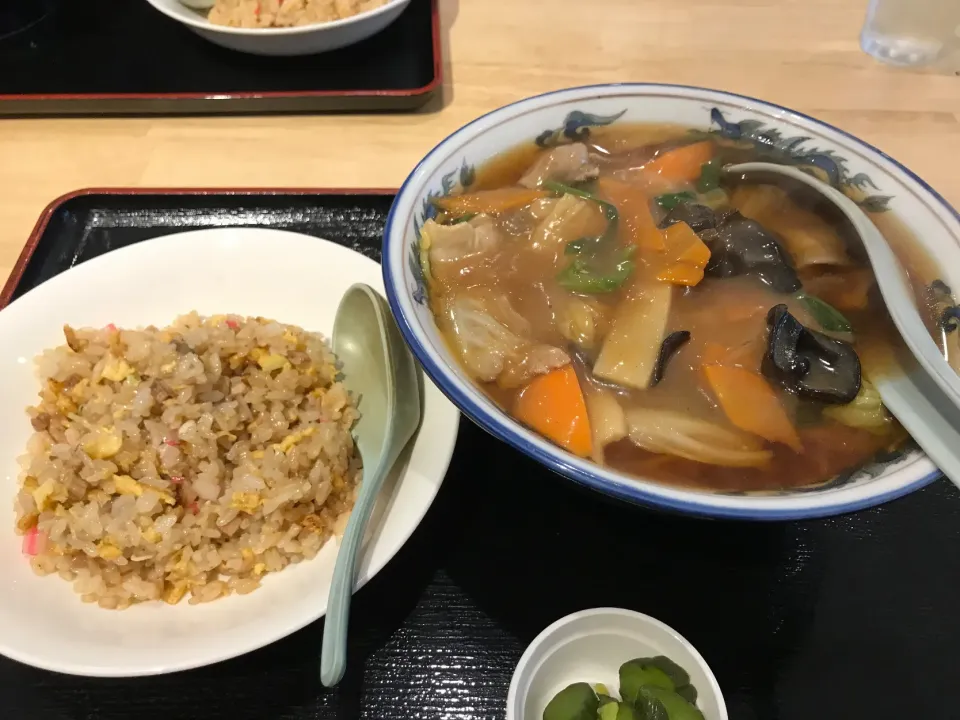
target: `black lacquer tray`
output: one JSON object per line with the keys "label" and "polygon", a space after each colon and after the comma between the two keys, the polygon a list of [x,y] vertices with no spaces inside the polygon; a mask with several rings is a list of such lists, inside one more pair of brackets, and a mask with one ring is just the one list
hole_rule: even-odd
{"label": "black lacquer tray", "polygon": [[400,18],[383,32],[357,45],[315,56],[286,58],[253,56],[218,47],[153,9],[145,0],[1,0],[0,5],[0,115],[143,114],[202,114],[217,113],[409,111],[424,106],[439,90],[443,81],[438,0],[414,0]]}
{"label": "black lacquer tray", "polygon": [[[197,718],[288,720],[502,720],[511,673],[524,648],[544,627],[569,612],[595,606],[618,606],[649,613],[674,627],[696,645],[718,676],[732,720],[955,720],[960,717],[960,673],[954,655],[960,644],[960,492],[944,480],[883,507],[833,519],[772,524],[687,519],[617,504],[578,488],[464,422],[451,469],[435,504],[406,547],[357,597],[352,619],[349,674],[334,692],[320,686],[317,673],[322,621],[261,651],[213,667],[162,677],[121,680],[98,680],[56,675],[0,659],[1,717],[29,720],[95,720]],[[381,231],[393,196],[388,191],[137,191],[85,191],[57,201],[45,212],[1,298],[3,303],[75,264],[110,250],[166,233],[232,223],[289,229],[334,240],[378,259]]]}

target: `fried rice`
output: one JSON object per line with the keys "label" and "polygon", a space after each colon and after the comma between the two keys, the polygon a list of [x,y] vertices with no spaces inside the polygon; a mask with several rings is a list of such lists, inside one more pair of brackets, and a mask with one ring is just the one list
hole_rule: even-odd
{"label": "fried rice", "polygon": [[338,376],[335,357],[321,336],[268,319],[223,315],[204,319],[193,312],[164,329],[64,329],[67,345],[44,351],[37,361],[42,384],[39,405],[27,409],[34,431],[21,462],[20,489],[15,499],[16,527],[33,569],[40,575],[55,574],[70,582],[84,601],[119,610],[141,601],[202,602],[255,590],[265,575],[315,556],[327,540],[343,531],[356,495],[361,469],[350,431],[359,414]]}
{"label": "fried rice", "polygon": [[211,23],[232,27],[253,28],[290,27],[330,22],[351,17],[377,8],[385,4],[389,0],[218,0],[208,14],[208,19]]}

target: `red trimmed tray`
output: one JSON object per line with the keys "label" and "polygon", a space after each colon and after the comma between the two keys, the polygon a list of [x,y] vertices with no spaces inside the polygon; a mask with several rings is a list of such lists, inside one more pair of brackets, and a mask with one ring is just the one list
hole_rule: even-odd
{"label": "red trimmed tray", "polygon": [[259,57],[220,48],[159,13],[142,0],[35,0],[32,12],[15,12],[9,20],[0,9],[0,115],[174,114],[410,111],[421,107],[440,91],[443,75],[438,0],[413,0],[398,20],[381,33],[356,45],[316,56],[285,58]]}
{"label": "red trimmed tray", "polygon": [[301,189],[269,188],[231,189],[209,188],[87,188],[66,194],[52,201],[42,212],[0,293],[0,309],[45,280],[93,257],[152,237],[215,226],[233,225],[285,229],[336,241],[379,261],[382,229],[396,191],[392,189]]}
{"label": "red trimmed tray", "polygon": [[[218,665],[164,677],[112,680],[70,677],[39,671],[0,657],[0,706],[3,718],[129,720],[285,718],[291,720],[503,718],[511,675],[527,644],[545,627],[570,612],[592,607],[621,607],[647,613],[673,626],[697,647],[717,675],[732,720],[957,720],[960,701],[955,655],[960,639],[954,566],[960,554],[960,493],[945,479],[884,506],[844,516],[798,522],[756,523],[691,519],[617,504],[562,479],[470,423],[462,423],[453,464],[432,508],[403,549],[352,601],[347,675],[335,691],[322,688],[317,677],[322,620],[264,649]],[[284,229],[330,239],[378,260],[392,190],[82,190],[58,199],[45,210],[0,298],[3,304],[77,264],[117,248],[180,231],[237,225]]]}

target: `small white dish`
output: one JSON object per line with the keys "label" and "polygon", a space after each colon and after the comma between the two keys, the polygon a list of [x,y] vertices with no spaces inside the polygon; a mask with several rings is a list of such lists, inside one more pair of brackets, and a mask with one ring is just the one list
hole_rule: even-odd
{"label": "small white dish", "polygon": [[[339,299],[352,283],[363,282],[383,292],[380,266],[369,258],[334,243],[294,233],[264,229],[226,228],[175,234],[114,251],[84,263],[30,291],[0,313],[0,395],[5,400],[0,415],[0,576],[5,580],[0,599],[0,654],[31,665],[63,673],[93,676],[141,676],[194,668],[244,654],[293,633],[324,615],[337,552],[336,542],[329,542],[315,558],[266,577],[261,588],[246,596],[232,596],[203,605],[144,603],[119,612],[83,604],[68,583],[55,576],[41,578],[32,572],[14,530],[13,500],[18,482],[17,456],[23,454],[31,431],[25,408],[35,403],[38,387],[32,359],[44,348],[63,344],[62,325],[102,327],[112,322],[121,327],[170,324],[177,315],[196,310],[202,314],[229,313],[270,317],[330,336]],[[428,380],[424,382],[423,419],[419,433],[382,492],[380,507],[375,509],[358,574],[358,589],[378,573],[410,537],[433,502],[447,469],[456,439],[460,413]]]}
{"label": "small white dish", "polygon": [[706,720],[727,720],[728,716],[720,687],[705,660],[693,646],[672,628],[649,616],[637,612],[615,608],[595,608],[571,614],[550,625],[530,644],[518,663],[509,687],[506,720],[541,720],[546,705],[560,690],[576,682],[603,683],[616,697],[619,684],[618,669],[624,662],[641,657],[666,656],[686,671],[698,693],[697,705]]}
{"label": "small white dish", "polygon": [[206,12],[188,7],[179,0],[146,0],[156,9],[168,17],[181,23],[205,39],[223,47],[252,54],[268,56],[296,56],[322,53],[357,43],[378,33],[394,22],[408,5],[411,0],[389,0],[384,5],[373,10],[340,20],[325,23],[281,28],[243,28],[229,27],[212,23],[206,17]]}

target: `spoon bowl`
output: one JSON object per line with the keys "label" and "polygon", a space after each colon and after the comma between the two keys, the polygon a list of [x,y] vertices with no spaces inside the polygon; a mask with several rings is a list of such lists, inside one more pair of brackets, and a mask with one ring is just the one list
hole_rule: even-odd
{"label": "spoon bowl", "polygon": [[201,11],[206,11],[212,9],[215,4],[216,0],[178,0],[181,4],[191,9]]}
{"label": "spoon bowl", "polygon": [[383,298],[367,284],[355,284],[347,290],[337,310],[332,341],[334,351],[342,364],[345,386],[357,399],[361,416],[354,429],[354,438],[364,466],[363,479],[338,552],[329,598],[323,637],[321,663],[321,680],[325,686],[332,687],[342,679],[346,666],[346,647],[350,603],[355,585],[358,560],[364,534],[384,481],[404,448],[416,432],[422,416],[417,366],[402,339]]}
{"label": "spoon bowl", "polygon": [[918,310],[905,272],[896,256],[883,236],[859,207],[844,194],[797,168],[772,163],[752,162],[724,167],[725,174],[759,179],[765,176],[787,177],[804,184],[834,205],[845,215],[862,241],[879,287],[892,319],[906,343],[921,365],[954,403],[960,408],[960,377],[950,366],[926,329]]}
{"label": "spoon bowl", "polygon": [[950,480],[960,487],[960,377],[948,363],[925,327],[916,305],[905,271],[882,234],[857,205],[843,193],[794,167],[764,162],[752,162],[726,166],[723,170],[727,175],[759,180],[774,177],[786,177],[803,184],[839,209],[849,221],[862,242],[890,316],[919,365],[911,362],[912,370],[904,369],[901,376],[876,378],[875,383],[885,405]]}

